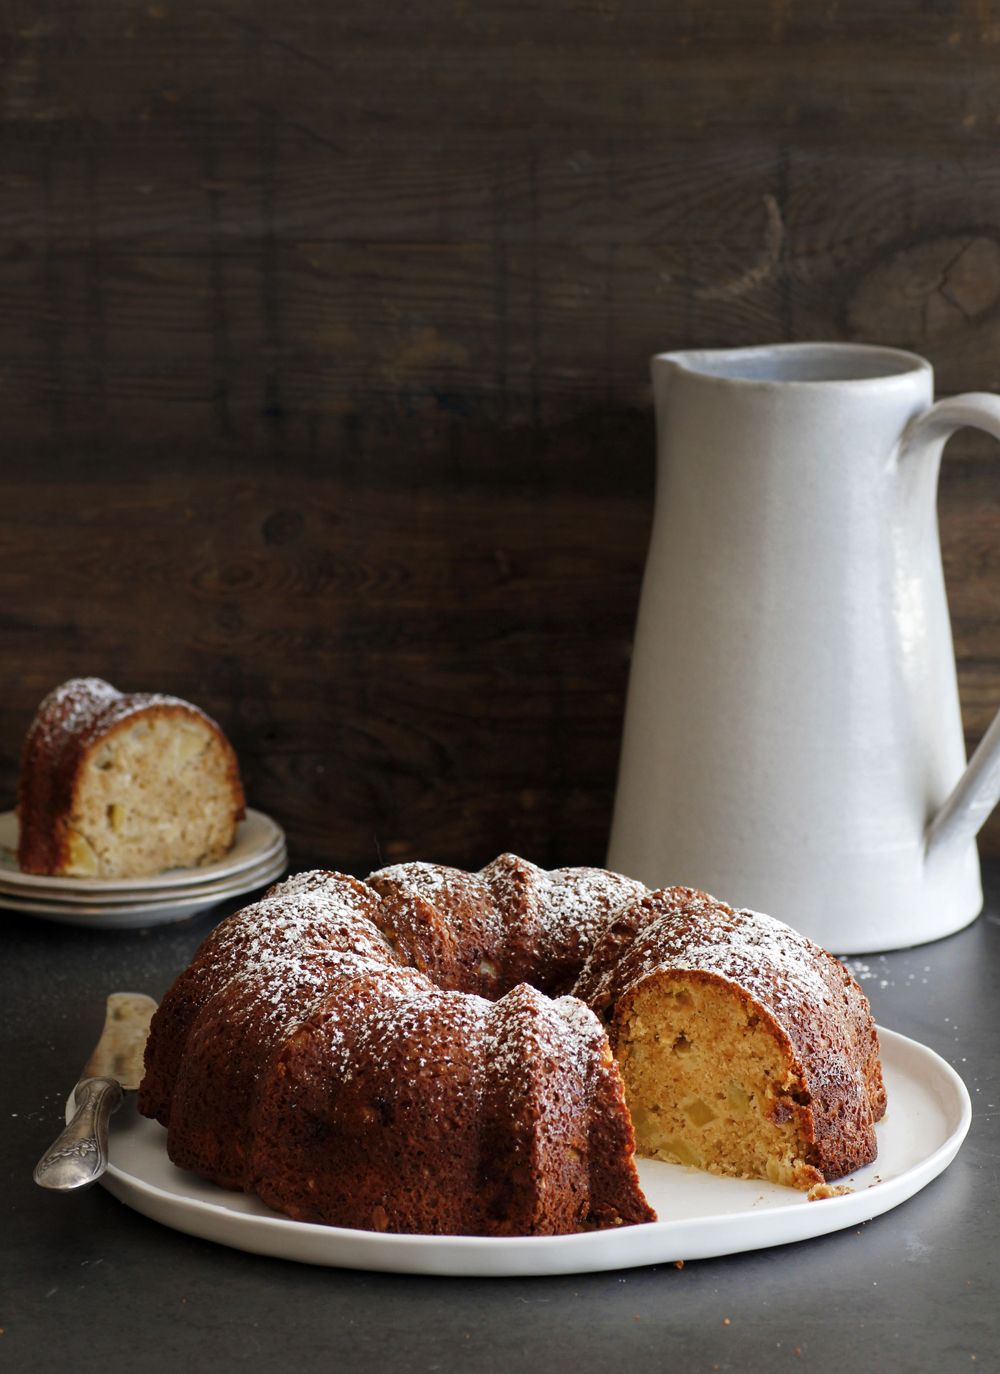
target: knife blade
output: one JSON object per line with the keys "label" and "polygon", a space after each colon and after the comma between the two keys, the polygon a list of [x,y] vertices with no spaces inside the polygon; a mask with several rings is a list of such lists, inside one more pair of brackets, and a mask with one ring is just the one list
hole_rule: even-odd
{"label": "knife blade", "polygon": [[142,1078],[144,1050],[151,1018],[157,1007],[155,1000],[145,994],[119,992],[108,995],[103,1031],[85,1066],[74,1091],[75,1115],[35,1166],[33,1177],[38,1186],[57,1191],[73,1191],[94,1184],[107,1169],[109,1118],[121,1104],[125,1091],[136,1091]]}

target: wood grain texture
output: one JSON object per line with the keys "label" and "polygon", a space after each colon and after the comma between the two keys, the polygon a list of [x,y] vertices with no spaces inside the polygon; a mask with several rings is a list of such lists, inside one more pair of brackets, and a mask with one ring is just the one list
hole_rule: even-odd
{"label": "wood grain texture", "polygon": [[[812,338],[863,339],[917,348],[935,363],[941,392],[1000,388],[1000,7],[981,0],[650,4],[600,0],[352,6],[192,0],[8,0],[0,146],[0,635],[0,796],[12,796],[20,738],[40,695],[70,674],[100,672],[125,689],[164,688],[199,701],[227,726],[244,764],[251,799],[287,824],[294,857],[357,871],[414,854],[473,865],[510,846],[544,863],[601,861],[610,812],[631,635],[650,515],[654,446],[646,358],[659,349]],[[983,438],[961,434],[948,447],[939,501],[969,746],[1000,703],[1000,454]],[[1000,822],[990,823],[983,846],[1000,853]]]}

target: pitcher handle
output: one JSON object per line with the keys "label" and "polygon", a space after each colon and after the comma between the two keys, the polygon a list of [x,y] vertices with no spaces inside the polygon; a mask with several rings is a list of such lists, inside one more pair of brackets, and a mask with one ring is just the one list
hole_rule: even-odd
{"label": "pitcher handle", "polygon": [[[933,854],[960,847],[974,839],[1000,799],[1000,713],[999,709],[951,793],[928,825],[925,837],[925,855],[929,859]],[[903,437],[902,452],[937,450],[938,454],[948,438],[960,427],[973,427],[1000,440],[1000,397],[987,393],[972,392],[939,401],[910,425]]]}

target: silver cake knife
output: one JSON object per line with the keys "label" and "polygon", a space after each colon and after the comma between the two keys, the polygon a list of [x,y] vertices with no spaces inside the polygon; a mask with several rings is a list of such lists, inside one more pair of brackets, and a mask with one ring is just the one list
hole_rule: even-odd
{"label": "silver cake knife", "polygon": [[98,1180],[108,1167],[109,1116],[121,1105],[125,1091],[136,1091],[142,1078],[144,1050],[151,1018],[158,1006],[153,998],[141,993],[112,993],[107,999],[104,1028],[75,1089],[74,1098],[77,1109],[72,1119],[35,1167],[33,1179],[41,1187],[58,1191],[71,1191],[91,1185]]}

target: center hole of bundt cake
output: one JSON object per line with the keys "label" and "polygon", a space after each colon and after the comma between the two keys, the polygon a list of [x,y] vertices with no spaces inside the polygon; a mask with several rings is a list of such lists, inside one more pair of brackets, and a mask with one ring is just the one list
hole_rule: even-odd
{"label": "center hole of bundt cake", "polygon": [[732,986],[672,972],[645,980],[619,1011],[618,1062],[634,1126],[637,1153],[729,1175],[763,1178],[780,1184],[808,1186],[815,1173],[803,1162],[807,1147],[790,1106],[785,1056],[769,1025],[751,1011]]}

